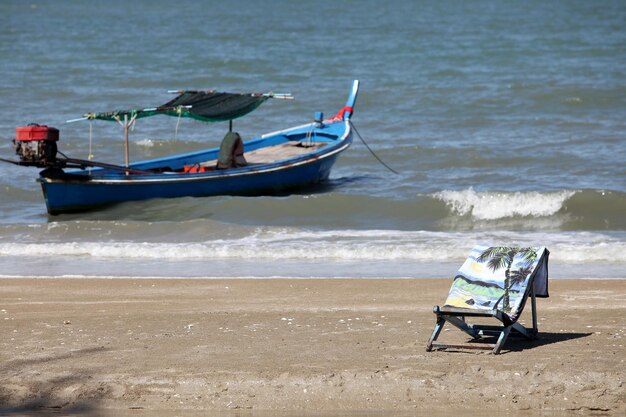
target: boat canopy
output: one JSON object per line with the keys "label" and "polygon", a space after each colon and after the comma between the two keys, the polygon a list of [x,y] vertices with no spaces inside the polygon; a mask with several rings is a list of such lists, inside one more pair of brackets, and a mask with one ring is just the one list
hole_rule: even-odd
{"label": "boat canopy", "polygon": [[229,93],[210,91],[175,91],[179,96],[158,107],[142,109],[120,110],[105,112],[84,114],[83,118],[87,120],[100,120],[119,121],[125,118],[132,120],[161,114],[178,117],[187,117],[206,122],[218,122],[232,120],[243,116],[254,110],[269,98],[292,99],[290,94],[259,93],[249,94]]}
{"label": "boat canopy", "polygon": [[[210,91],[190,91],[171,91],[178,94],[175,98],[160,106],[151,108],[112,111],[99,113],[85,113],[82,118],[70,120],[66,122],[75,122],[83,120],[102,120],[118,122],[124,128],[125,156],[125,166],[129,167],[129,131],[137,119],[161,114],[179,117],[187,117],[202,121],[209,122],[231,121],[253,111],[265,101],[270,98],[293,99],[292,94],[278,94],[274,93],[254,94],[229,93]],[[232,122],[229,129],[232,130]]]}

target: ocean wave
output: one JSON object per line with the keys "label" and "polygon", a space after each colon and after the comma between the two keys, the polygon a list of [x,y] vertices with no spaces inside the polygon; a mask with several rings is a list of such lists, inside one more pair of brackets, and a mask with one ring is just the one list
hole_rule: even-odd
{"label": "ocean wave", "polygon": [[480,220],[493,220],[514,217],[541,217],[553,215],[560,211],[567,200],[577,193],[577,191],[564,190],[562,191],[541,193],[533,191],[529,192],[477,192],[472,188],[459,191],[442,191],[432,195],[442,201],[455,213],[462,216],[470,215],[474,218]]}
{"label": "ocean wave", "polygon": [[455,191],[446,190],[432,194],[433,198],[445,204],[449,211],[449,216],[439,223],[449,228],[460,230],[471,228],[475,230],[495,228],[502,230],[520,229],[533,230],[610,230],[621,231],[626,230],[626,218],[623,214],[626,210],[626,193],[617,191],[584,189],[578,190],[562,190],[550,192],[540,192],[536,191],[520,192],[488,191],[480,192],[470,189]]}
{"label": "ocean wave", "polygon": [[354,230],[317,232],[313,231],[275,230],[260,229],[243,237],[191,243],[172,242],[86,241],[44,243],[24,243],[16,242],[0,244],[0,256],[27,259],[37,257],[54,257],[87,258],[118,261],[142,259],[147,260],[180,260],[205,261],[220,260],[301,261],[350,262],[387,261],[392,268],[394,261],[435,262],[459,262],[465,259],[470,248],[476,244],[499,245],[545,246],[552,251],[551,259],[562,262],[582,264],[587,263],[609,263],[626,264],[626,239],[623,233],[575,232],[548,233],[534,232],[439,232],[383,230],[360,231]]}

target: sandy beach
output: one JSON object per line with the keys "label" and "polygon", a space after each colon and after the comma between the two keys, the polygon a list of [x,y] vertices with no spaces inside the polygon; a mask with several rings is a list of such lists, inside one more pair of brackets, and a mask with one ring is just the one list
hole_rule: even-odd
{"label": "sandy beach", "polygon": [[[464,413],[504,411],[529,415],[545,411],[568,414],[623,415],[626,410],[626,347],[626,285],[624,280],[553,280],[550,285],[551,298],[538,300],[540,338],[534,342],[510,340],[500,356],[484,351],[424,351],[435,321],[431,306],[444,303],[450,279],[209,279],[195,280],[153,279],[6,279],[0,279],[0,410],[3,416],[42,412],[95,415],[169,415],[173,412],[245,410],[303,413],[316,412],[325,415],[358,410],[411,412],[442,416],[453,409]],[[459,331],[444,331],[440,339],[451,342],[467,340]],[[528,306],[521,321],[530,321]]]}

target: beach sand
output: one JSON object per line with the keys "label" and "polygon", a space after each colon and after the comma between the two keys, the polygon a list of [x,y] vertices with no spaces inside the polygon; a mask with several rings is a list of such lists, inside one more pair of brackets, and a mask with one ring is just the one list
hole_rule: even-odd
{"label": "beach sand", "polygon": [[[472,410],[482,413],[508,410],[513,415],[552,410],[567,416],[573,412],[623,416],[626,411],[626,347],[626,280],[555,280],[550,283],[550,299],[537,299],[540,337],[537,341],[510,340],[500,355],[478,350],[425,352],[425,345],[436,321],[431,306],[444,303],[451,279],[10,279],[0,279],[0,414],[9,415],[48,410],[91,415],[162,415],[203,410],[289,410],[296,415],[311,412],[334,415],[357,410],[386,410],[377,415],[392,415],[392,410],[444,415],[454,410],[471,415]],[[450,342],[468,340],[458,330],[443,331],[440,340]],[[529,305],[521,321],[530,322]]]}

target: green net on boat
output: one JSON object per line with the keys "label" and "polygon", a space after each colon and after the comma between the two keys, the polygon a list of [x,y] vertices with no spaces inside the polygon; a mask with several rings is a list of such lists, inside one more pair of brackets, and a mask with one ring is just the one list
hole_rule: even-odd
{"label": "green net on boat", "polygon": [[100,120],[119,121],[125,118],[134,119],[148,117],[161,114],[178,117],[186,117],[207,122],[218,122],[232,120],[243,116],[251,112],[273,95],[269,94],[249,94],[227,93],[208,91],[180,91],[177,97],[158,107],[142,109],[120,110],[96,113],[88,113],[83,116],[89,120]]}

